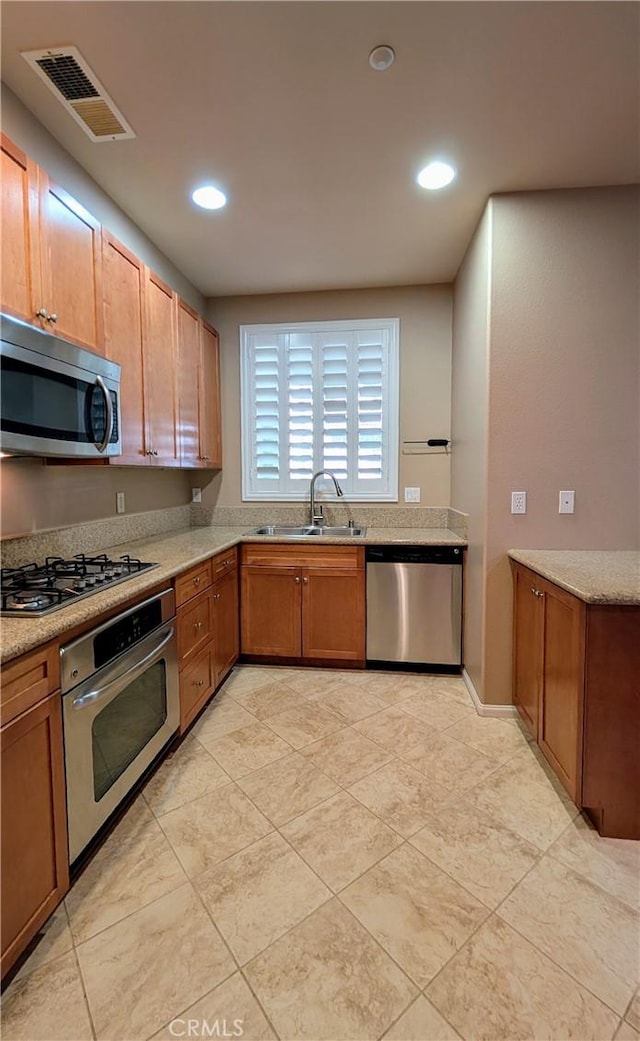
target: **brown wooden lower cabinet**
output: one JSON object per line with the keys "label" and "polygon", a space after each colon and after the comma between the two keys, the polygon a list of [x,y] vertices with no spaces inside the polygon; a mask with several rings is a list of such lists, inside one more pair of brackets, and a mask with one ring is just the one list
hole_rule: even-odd
{"label": "brown wooden lower cabinet", "polygon": [[341,661],[363,663],[365,655],[365,594],[364,555],[361,547],[309,547],[271,546],[246,544],[242,546],[241,587],[241,648],[243,655],[261,658]]}
{"label": "brown wooden lower cabinet", "polygon": [[512,562],[514,585],[514,627],[513,698],[519,713],[574,802],[588,813],[603,836],[640,839],[640,607],[588,604],[516,562]]}
{"label": "brown wooden lower cabinet", "polygon": [[59,692],[49,696],[5,725],[0,732],[2,755],[2,847],[1,858],[2,976],[6,973],[65,895],[69,886],[61,701]]}

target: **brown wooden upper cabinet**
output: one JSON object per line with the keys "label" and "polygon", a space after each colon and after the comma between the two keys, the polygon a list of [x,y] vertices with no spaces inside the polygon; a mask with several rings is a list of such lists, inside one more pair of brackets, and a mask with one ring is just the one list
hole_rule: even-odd
{"label": "brown wooden upper cabinet", "polygon": [[177,429],[175,302],[173,290],[147,268],[144,290],[144,321],[143,342],[146,418],[146,451],[151,464],[163,466],[180,466]]}
{"label": "brown wooden upper cabinet", "polygon": [[222,464],[221,451],[220,383],[219,374],[219,344],[217,332],[210,326],[183,299],[177,298],[178,435],[180,462],[182,467],[219,469]]}
{"label": "brown wooden upper cabinet", "polygon": [[342,660],[363,663],[365,654],[365,586],[363,552],[362,547],[292,547],[284,545],[264,547],[255,543],[242,546],[241,589],[241,649],[243,654],[258,657]]}
{"label": "brown wooden upper cabinet", "polygon": [[99,353],[103,352],[102,302],[102,269],[99,222],[63,189],[59,187],[19,149],[3,135],[2,140],[2,223],[2,309],[18,317]]}

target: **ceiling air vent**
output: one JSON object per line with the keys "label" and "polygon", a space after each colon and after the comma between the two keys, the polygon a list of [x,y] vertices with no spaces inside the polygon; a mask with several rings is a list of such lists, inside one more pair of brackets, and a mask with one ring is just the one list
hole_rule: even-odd
{"label": "ceiling air vent", "polygon": [[127,139],[135,137],[134,132],[78,50],[73,45],[59,48],[21,52],[24,57],[91,139],[96,142]]}

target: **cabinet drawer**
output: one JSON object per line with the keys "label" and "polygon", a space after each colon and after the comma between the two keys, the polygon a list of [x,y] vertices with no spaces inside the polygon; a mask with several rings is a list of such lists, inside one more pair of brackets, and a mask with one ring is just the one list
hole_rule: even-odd
{"label": "cabinet drawer", "polygon": [[178,608],[210,586],[212,581],[211,561],[209,560],[196,566],[178,577],[175,581],[175,587],[176,607]]}
{"label": "cabinet drawer", "polygon": [[294,567],[300,566],[350,568],[364,568],[364,548],[359,546],[326,545],[322,546],[310,546],[306,544],[289,545],[279,544],[275,545],[260,543],[250,543],[241,545],[241,560],[243,564],[271,566]]}
{"label": "cabinet drawer", "polygon": [[34,705],[59,687],[59,646],[57,642],[48,644],[6,664],[2,669],[2,681],[0,693],[0,712],[3,725]]}
{"label": "cabinet drawer", "polygon": [[204,646],[211,640],[213,632],[212,605],[211,593],[207,590],[177,612],[177,642],[180,667],[191,661]]}
{"label": "cabinet drawer", "polygon": [[212,692],[215,686],[215,668],[213,647],[210,645],[201,652],[192,663],[180,675],[180,706],[181,734],[185,731],[197,714]]}
{"label": "cabinet drawer", "polygon": [[237,566],[237,548],[234,547],[213,557],[211,561],[213,582]]}

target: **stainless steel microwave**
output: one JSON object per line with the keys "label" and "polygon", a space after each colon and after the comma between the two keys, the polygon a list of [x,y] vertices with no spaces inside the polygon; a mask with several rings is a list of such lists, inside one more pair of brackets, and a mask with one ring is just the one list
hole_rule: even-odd
{"label": "stainless steel microwave", "polygon": [[60,457],[102,457],[121,454],[120,425],[120,365],[7,315],[0,316],[1,343],[0,348],[0,448],[4,453]]}

